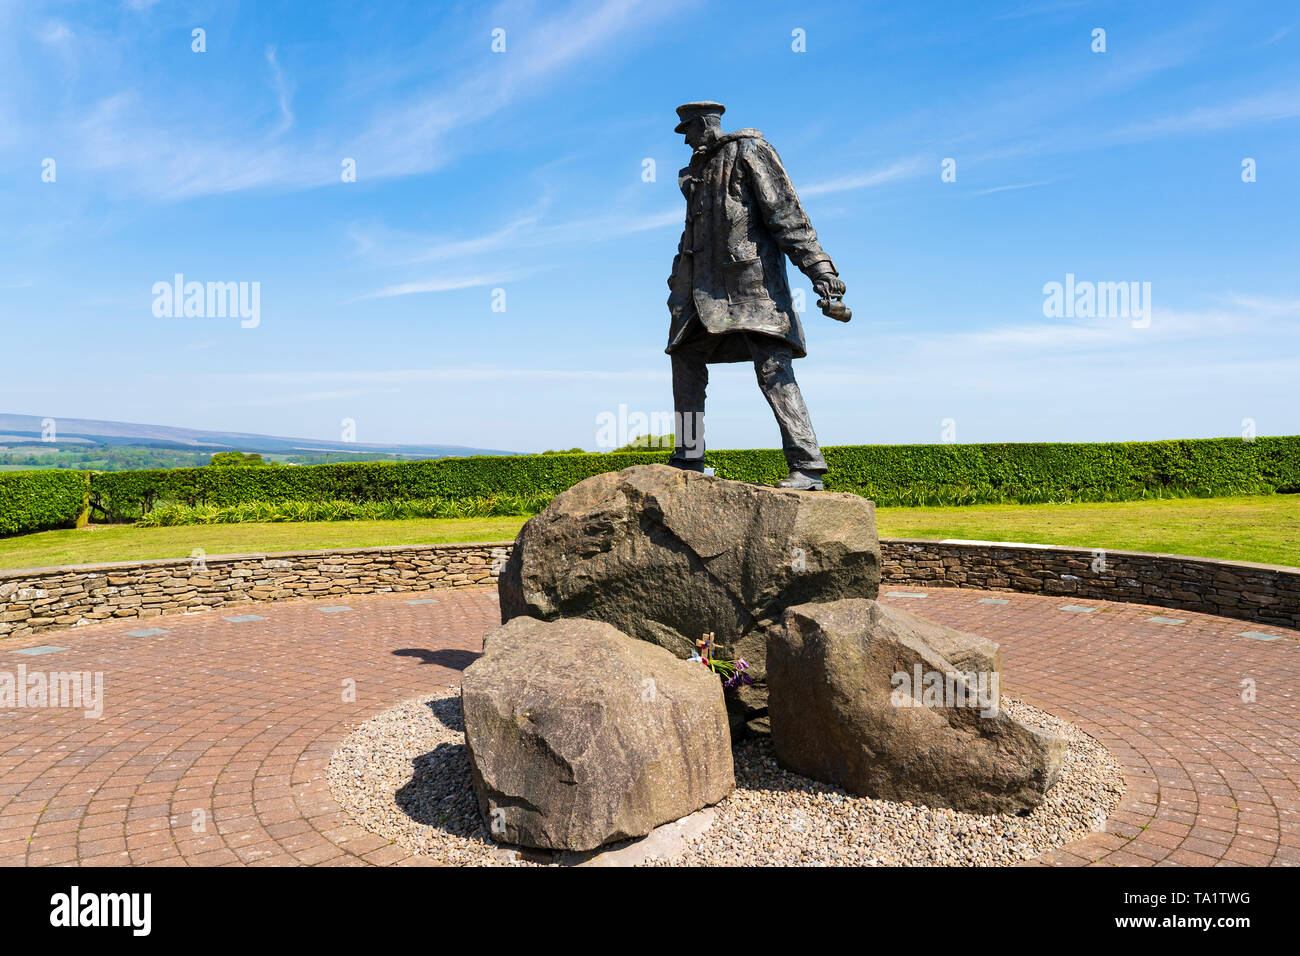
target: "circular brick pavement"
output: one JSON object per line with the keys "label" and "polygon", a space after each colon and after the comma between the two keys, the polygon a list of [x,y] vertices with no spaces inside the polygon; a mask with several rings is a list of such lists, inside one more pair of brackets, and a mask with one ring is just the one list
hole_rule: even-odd
{"label": "circular brick pavement", "polygon": [[[246,609],[79,627],[0,645],[0,674],[90,672],[104,675],[103,715],[93,719],[79,710],[23,707],[0,711],[0,865],[418,864],[403,850],[353,824],[331,797],[323,775],[333,747],[358,723],[402,700],[453,685],[499,617],[494,592],[481,588],[246,605]],[[996,640],[1004,647],[1003,691],[1072,722],[1107,744],[1124,765],[1128,790],[1106,829],[1033,862],[1047,864],[1300,864],[1300,632],[1136,605],[953,589],[884,590],[881,600]],[[47,645],[59,650],[23,654]]]}

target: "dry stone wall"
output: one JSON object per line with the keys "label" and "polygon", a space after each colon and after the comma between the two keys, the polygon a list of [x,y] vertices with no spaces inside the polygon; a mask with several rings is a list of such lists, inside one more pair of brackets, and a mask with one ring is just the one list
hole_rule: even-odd
{"label": "dry stone wall", "polygon": [[416,591],[493,583],[510,550],[509,544],[429,545],[254,555],[238,555],[0,572],[0,637],[21,637],[57,628],[119,618],[145,618],[236,606],[252,602],[371,593]]}
{"label": "dry stone wall", "polygon": [[933,587],[963,587],[1147,604],[1300,629],[1300,569],[1295,568],[1148,553],[1056,547],[895,539],[882,542],[882,573],[885,584]]}

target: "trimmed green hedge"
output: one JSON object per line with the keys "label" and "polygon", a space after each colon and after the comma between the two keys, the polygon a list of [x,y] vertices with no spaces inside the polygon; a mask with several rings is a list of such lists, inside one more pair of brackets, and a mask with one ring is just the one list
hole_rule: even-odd
{"label": "trimmed green hedge", "polygon": [[84,521],[89,493],[88,473],[69,470],[42,470],[32,471],[0,472],[0,536],[14,535],[55,528],[76,526]]}
{"label": "trimmed green hedge", "polygon": [[[869,496],[883,506],[999,502],[1091,501],[1300,491],[1300,436],[1123,443],[847,446],[825,448],[830,471],[827,488]],[[291,467],[211,467],[92,473],[58,470],[0,473],[0,536],[76,525],[88,503],[98,520],[133,521],[158,506],[227,507],[254,502],[326,501],[375,502],[553,495],[592,475],[668,459],[666,451],[601,454],[486,456],[405,462],[371,462]],[[729,450],[710,452],[707,459],[720,477],[771,484],[785,475],[785,463],[778,450]]]}
{"label": "trimmed green hedge", "polygon": [[[906,505],[1134,500],[1156,497],[1210,496],[1300,491],[1300,436],[1261,437],[1249,442],[1236,438],[1119,443],[1074,443],[882,446],[843,446],[824,449],[829,468],[826,488],[869,496],[882,506]],[[785,462],[778,451],[724,451],[725,465],[716,472],[737,480],[771,482],[786,474]]]}
{"label": "trimmed green hedge", "polygon": [[[1258,438],[1249,442],[1236,438],[1123,443],[838,446],[824,449],[829,465],[827,488],[872,497],[882,506],[998,502],[1093,501],[1300,491],[1300,436]],[[405,462],[372,462],[290,467],[229,467],[93,473],[90,479],[91,506],[100,520],[133,520],[155,507],[165,505],[228,507],[249,502],[326,501],[402,501],[418,499],[553,495],[592,475],[668,459],[666,451],[637,453],[486,456]],[[785,461],[778,450],[711,451],[706,458],[720,477],[771,484],[786,474]]]}
{"label": "trimmed green hedge", "polygon": [[91,506],[100,520],[134,520],[154,507],[171,504],[224,507],[255,501],[269,502],[342,500],[355,502],[480,497],[499,495],[553,495],[590,476],[640,464],[668,461],[668,452],[607,455],[576,454],[572,455],[483,456],[402,462],[366,462],[309,466],[193,468],[91,474]]}
{"label": "trimmed green hedge", "polygon": [[136,527],[148,527],[255,522],[268,523],[340,521],[375,521],[421,519],[478,518],[535,515],[550,502],[550,495],[498,495],[487,497],[412,499],[361,502],[341,501],[321,501],[251,502],[223,507],[207,506],[166,505],[154,509],[136,521]]}

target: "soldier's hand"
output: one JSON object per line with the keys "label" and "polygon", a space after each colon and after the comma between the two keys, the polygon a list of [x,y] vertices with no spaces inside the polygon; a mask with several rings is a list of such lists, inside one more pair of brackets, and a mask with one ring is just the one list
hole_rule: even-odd
{"label": "soldier's hand", "polygon": [[827,271],[813,278],[813,286],[819,297],[817,304],[824,314],[838,321],[847,322],[851,320],[852,312],[842,301],[842,297],[846,290],[846,285],[832,272]]}
{"label": "soldier's hand", "polygon": [[820,298],[827,298],[832,295],[841,296],[846,292],[846,284],[833,274],[827,273],[817,277],[813,282],[813,288]]}

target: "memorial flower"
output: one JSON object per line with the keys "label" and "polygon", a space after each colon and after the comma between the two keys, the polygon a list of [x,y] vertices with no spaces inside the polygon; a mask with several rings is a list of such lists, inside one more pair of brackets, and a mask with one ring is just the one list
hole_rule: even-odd
{"label": "memorial flower", "polygon": [[713,632],[703,634],[701,639],[695,642],[699,650],[691,654],[690,661],[702,663],[715,673],[722,679],[724,688],[733,689],[753,684],[754,680],[745,672],[750,665],[742,658],[736,661],[713,657],[713,651],[715,644]]}

